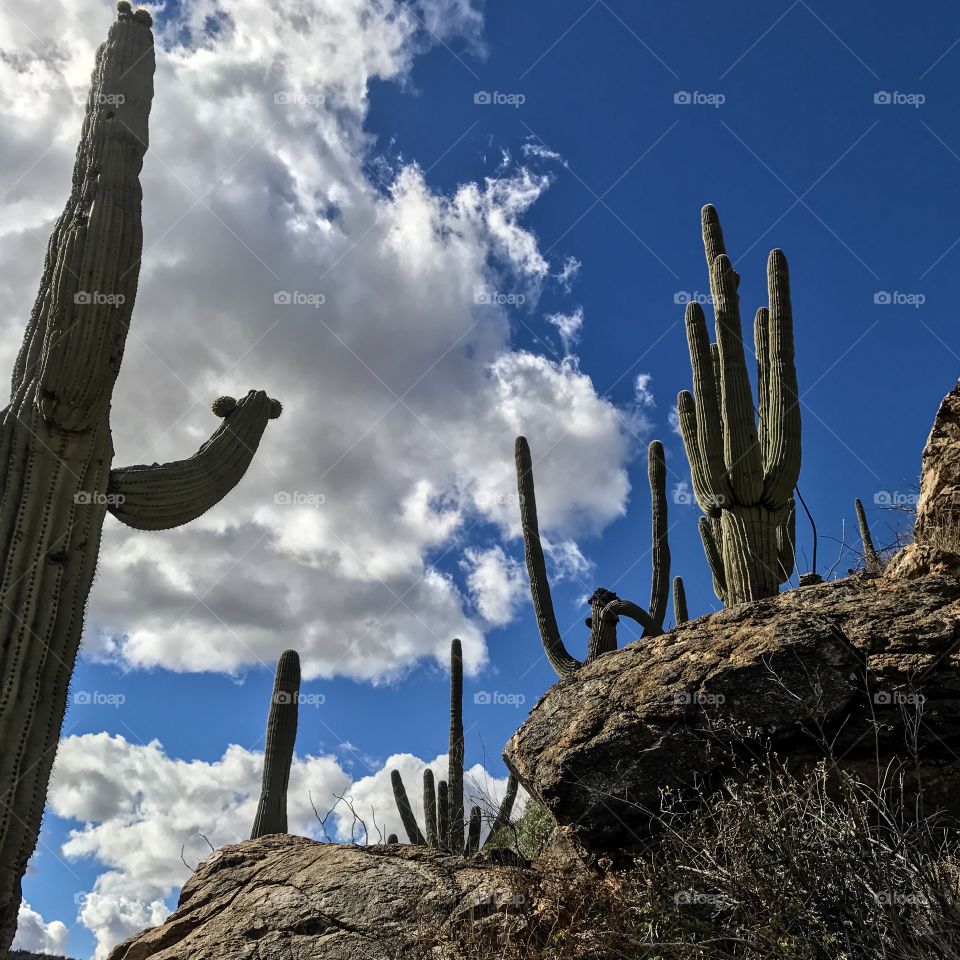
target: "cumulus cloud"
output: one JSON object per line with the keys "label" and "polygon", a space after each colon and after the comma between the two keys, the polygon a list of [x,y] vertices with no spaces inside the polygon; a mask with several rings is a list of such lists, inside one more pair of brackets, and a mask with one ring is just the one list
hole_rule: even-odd
{"label": "cumulus cloud", "polygon": [[476,609],[487,622],[494,625],[503,625],[511,621],[525,590],[526,582],[520,563],[514,558],[507,555],[501,547],[497,545],[483,550],[468,548],[465,552],[464,566],[467,571],[467,583]]}
{"label": "cumulus cloud", "polygon": [[583,326],[584,317],[582,308],[578,307],[571,314],[557,313],[546,316],[546,320],[558,329],[565,353],[570,354],[573,347],[580,340],[580,332]]}
{"label": "cumulus cloud", "polygon": [[[556,275],[522,218],[550,184],[534,149],[485,180],[439,195],[426,181],[432,156],[413,164],[375,155],[364,127],[370,79],[406,80],[415,55],[440,39],[464,38],[478,52],[482,16],[473,0],[425,0],[401,5],[369,0],[307,0],[296,8],[250,0],[198,0],[157,21],[158,65],[149,150],[143,172],[145,250],[136,310],[114,401],[112,422],[117,465],[178,459],[195,450],[216,425],[207,407],[214,396],[260,387],[283,400],[285,414],[271,425],[241,486],[199,522],[165,535],[133,532],[108,518],[87,623],[86,652],[133,667],[233,671],[275,660],[281,648],[297,645],[307,677],[341,675],[374,680],[397,675],[421,657],[445,661],[451,635],[463,638],[466,670],[474,674],[486,660],[483,613],[475,617],[456,562],[465,529],[476,518],[495,524],[505,538],[518,535],[512,459],[513,437],[524,432],[533,446],[543,527],[559,541],[598,530],[622,512],[629,489],[624,465],[630,455],[627,415],[602,398],[578,364],[516,349],[503,305],[474,303],[476,289],[522,291],[532,305],[543,282]],[[64,201],[94,51],[106,28],[106,10],[95,0],[53,0],[44,6],[0,10],[0,30],[14,52],[0,59],[0,162],[11,171],[0,228],[3,359],[9,368],[33,297],[51,221]],[[430,563],[441,547],[454,547],[449,571]],[[580,265],[568,259],[558,273],[568,285]]]}
{"label": "cumulus cloud", "polygon": [[[232,744],[217,761],[181,760],[170,757],[158,741],[138,746],[121,737],[100,733],[65,738],[58,753],[49,798],[50,810],[83,825],[71,831],[61,851],[67,859],[93,858],[104,867],[91,890],[80,897],[79,919],[97,939],[96,960],[101,960],[115,944],[143,928],[162,922],[170,912],[166,904],[191,873],[180,855],[193,867],[210,853],[207,841],[215,847],[247,839],[254,818],[260,790],[263,754]],[[288,791],[289,832],[319,839],[365,842],[363,832],[350,809],[366,822],[371,843],[394,832],[405,839],[390,785],[390,770],[400,768],[420,817],[422,771],[429,765],[439,780],[446,777],[446,755],[425,762],[407,753],[390,757],[379,771],[355,781],[333,757],[295,756]],[[486,814],[499,803],[507,780],[492,777],[478,764],[465,772],[465,805],[479,804]],[[66,927],[56,921],[47,925],[27,907],[21,914],[20,938],[31,943],[66,944]],[[322,815],[333,809],[325,829],[319,824],[312,803]]]}
{"label": "cumulus cloud", "polygon": [[68,930],[63,922],[56,920],[47,923],[40,914],[32,909],[26,902],[22,902],[19,909],[17,932],[13,945],[14,949],[37,953],[58,955],[62,956],[66,954],[68,941]]}

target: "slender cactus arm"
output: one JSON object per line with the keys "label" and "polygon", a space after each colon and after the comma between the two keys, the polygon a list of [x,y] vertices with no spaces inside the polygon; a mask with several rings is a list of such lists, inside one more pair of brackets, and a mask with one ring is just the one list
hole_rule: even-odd
{"label": "slender cactus arm", "polygon": [[714,592],[721,601],[725,599],[727,588],[726,578],[721,551],[719,523],[706,517],[701,517],[698,526],[704,549],[713,578]]}
{"label": "slender cactus arm", "polygon": [[280,404],[261,391],[252,391],[238,402],[223,396],[212,405],[214,413],[223,417],[222,423],[208,441],[189,459],[162,464],[132,466],[111,470],[108,488],[108,510],[120,521],[133,528],[145,530],[164,530],[183,525],[197,518],[226,496],[244,475],[255,453],[268,421],[280,416]]}
{"label": "slender cactus arm", "polygon": [[617,598],[604,607],[601,615],[602,619],[611,622],[620,616],[625,616],[636,621],[644,628],[644,636],[658,636],[662,631],[646,610],[633,602]]}
{"label": "slender cactus arm", "polygon": [[484,845],[490,841],[498,830],[509,824],[519,785],[518,777],[511,771],[508,777],[505,793]]}
{"label": "slender cactus arm", "polygon": [[794,352],[793,323],[787,260],[781,250],[775,248],[769,255],[767,267],[769,308],[769,380],[767,404],[767,450],[765,456],[765,482],[763,494],[764,502],[772,509],[789,498],[798,481],[801,464],[801,417]]}
{"label": "slender cactus arm", "polygon": [[515,456],[521,519],[526,561],[532,600],[542,643],[550,664],[560,676],[566,676],[580,668],[581,663],[569,654],[564,645],[556,620],[539,532],[531,457],[529,446],[526,438],[521,436],[516,439]]}
{"label": "slender cactus arm", "polygon": [[882,565],[874,545],[871,533],[862,503],[858,497],[855,501],[855,507],[859,530],[864,550],[865,568],[868,574],[877,575],[882,571]]}
{"label": "slender cactus arm", "polygon": [[418,825],[407,795],[400,772],[394,768],[391,772],[391,782],[395,800],[399,814],[410,843],[417,845],[425,845],[425,839]]}
{"label": "slender cactus arm", "polygon": [[654,440],[648,447],[648,478],[651,496],[652,514],[652,572],[650,610],[651,619],[657,627],[657,633],[662,632],[670,591],[670,566],[671,560],[668,535],[666,484],[666,467],[663,444]]}

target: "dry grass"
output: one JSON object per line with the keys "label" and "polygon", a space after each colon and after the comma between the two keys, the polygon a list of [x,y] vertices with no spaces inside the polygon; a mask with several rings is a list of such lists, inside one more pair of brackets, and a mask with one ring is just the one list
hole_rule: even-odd
{"label": "dry grass", "polygon": [[931,819],[912,820],[894,775],[878,790],[824,764],[798,781],[772,763],[721,789],[690,818],[666,805],[661,815],[662,839],[656,849],[625,871],[591,873],[552,859],[540,862],[528,876],[528,892],[507,911],[433,935],[424,956],[482,960],[640,960],[954,960],[960,960],[960,842]]}

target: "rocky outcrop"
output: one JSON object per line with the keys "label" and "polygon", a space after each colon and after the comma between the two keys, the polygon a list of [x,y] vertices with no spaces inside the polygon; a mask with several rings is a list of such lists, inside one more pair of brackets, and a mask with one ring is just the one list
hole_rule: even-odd
{"label": "rocky outcrop", "polygon": [[324,960],[385,960],[423,955],[449,925],[469,922],[480,926],[522,909],[525,870],[447,855],[428,848],[405,845],[354,846],[326,844],[295,836],[271,835],[220,849],[203,862],[182,890],[177,910],[162,924],[125,941],[111,952],[109,960]]}
{"label": "rocky outcrop", "polygon": [[960,577],[960,381],[942,401],[923,452],[921,487],[913,543],[896,556],[888,569],[888,576],[914,577],[932,573],[944,573]]}
{"label": "rocky outcrop", "polygon": [[960,738],[960,579],[929,575],[912,581],[857,577],[801,588],[765,601],[737,606],[686,624],[669,633],[604,655],[547,691],[506,747],[505,760],[521,781],[583,847],[591,852],[635,850],[656,826],[651,816],[661,809],[661,788],[693,796],[706,790],[737,760],[772,749],[798,766],[823,756],[826,741],[841,763],[868,768],[903,751],[911,717],[922,716],[915,733],[928,802],[945,804],[960,815],[960,761],[955,754]]}

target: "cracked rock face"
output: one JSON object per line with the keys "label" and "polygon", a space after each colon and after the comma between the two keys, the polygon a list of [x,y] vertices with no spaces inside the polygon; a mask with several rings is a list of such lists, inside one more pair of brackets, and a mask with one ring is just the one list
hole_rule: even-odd
{"label": "cracked rock face", "polygon": [[451,856],[427,848],[402,845],[353,846],[325,844],[297,836],[271,835],[220,849],[203,862],[182,890],[177,910],[162,924],[121,943],[109,954],[109,960],[330,960],[382,960],[421,955],[423,932],[442,930],[445,924],[461,922],[495,922],[497,917],[517,910],[522,898],[524,871]]}
{"label": "cracked rock face", "polygon": [[960,814],[960,592],[960,579],[930,576],[910,581],[858,577],[801,588],[764,601],[733,607],[604,655],[550,689],[506,747],[505,759],[524,785],[587,852],[621,852],[641,847],[656,827],[650,816],[661,809],[661,787],[694,798],[709,789],[740,760],[761,759],[768,746],[798,768],[823,756],[823,737],[833,741],[835,758],[875,780],[876,756],[887,759],[904,754],[906,720],[920,716],[917,737],[927,798]]}
{"label": "cracked rock face", "polygon": [[960,381],[944,399],[937,413],[932,430],[923,451],[921,488],[917,508],[917,517],[913,543],[898,554],[888,569],[890,575],[901,577],[915,577],[930,573],[942,573],[960,576]]}

